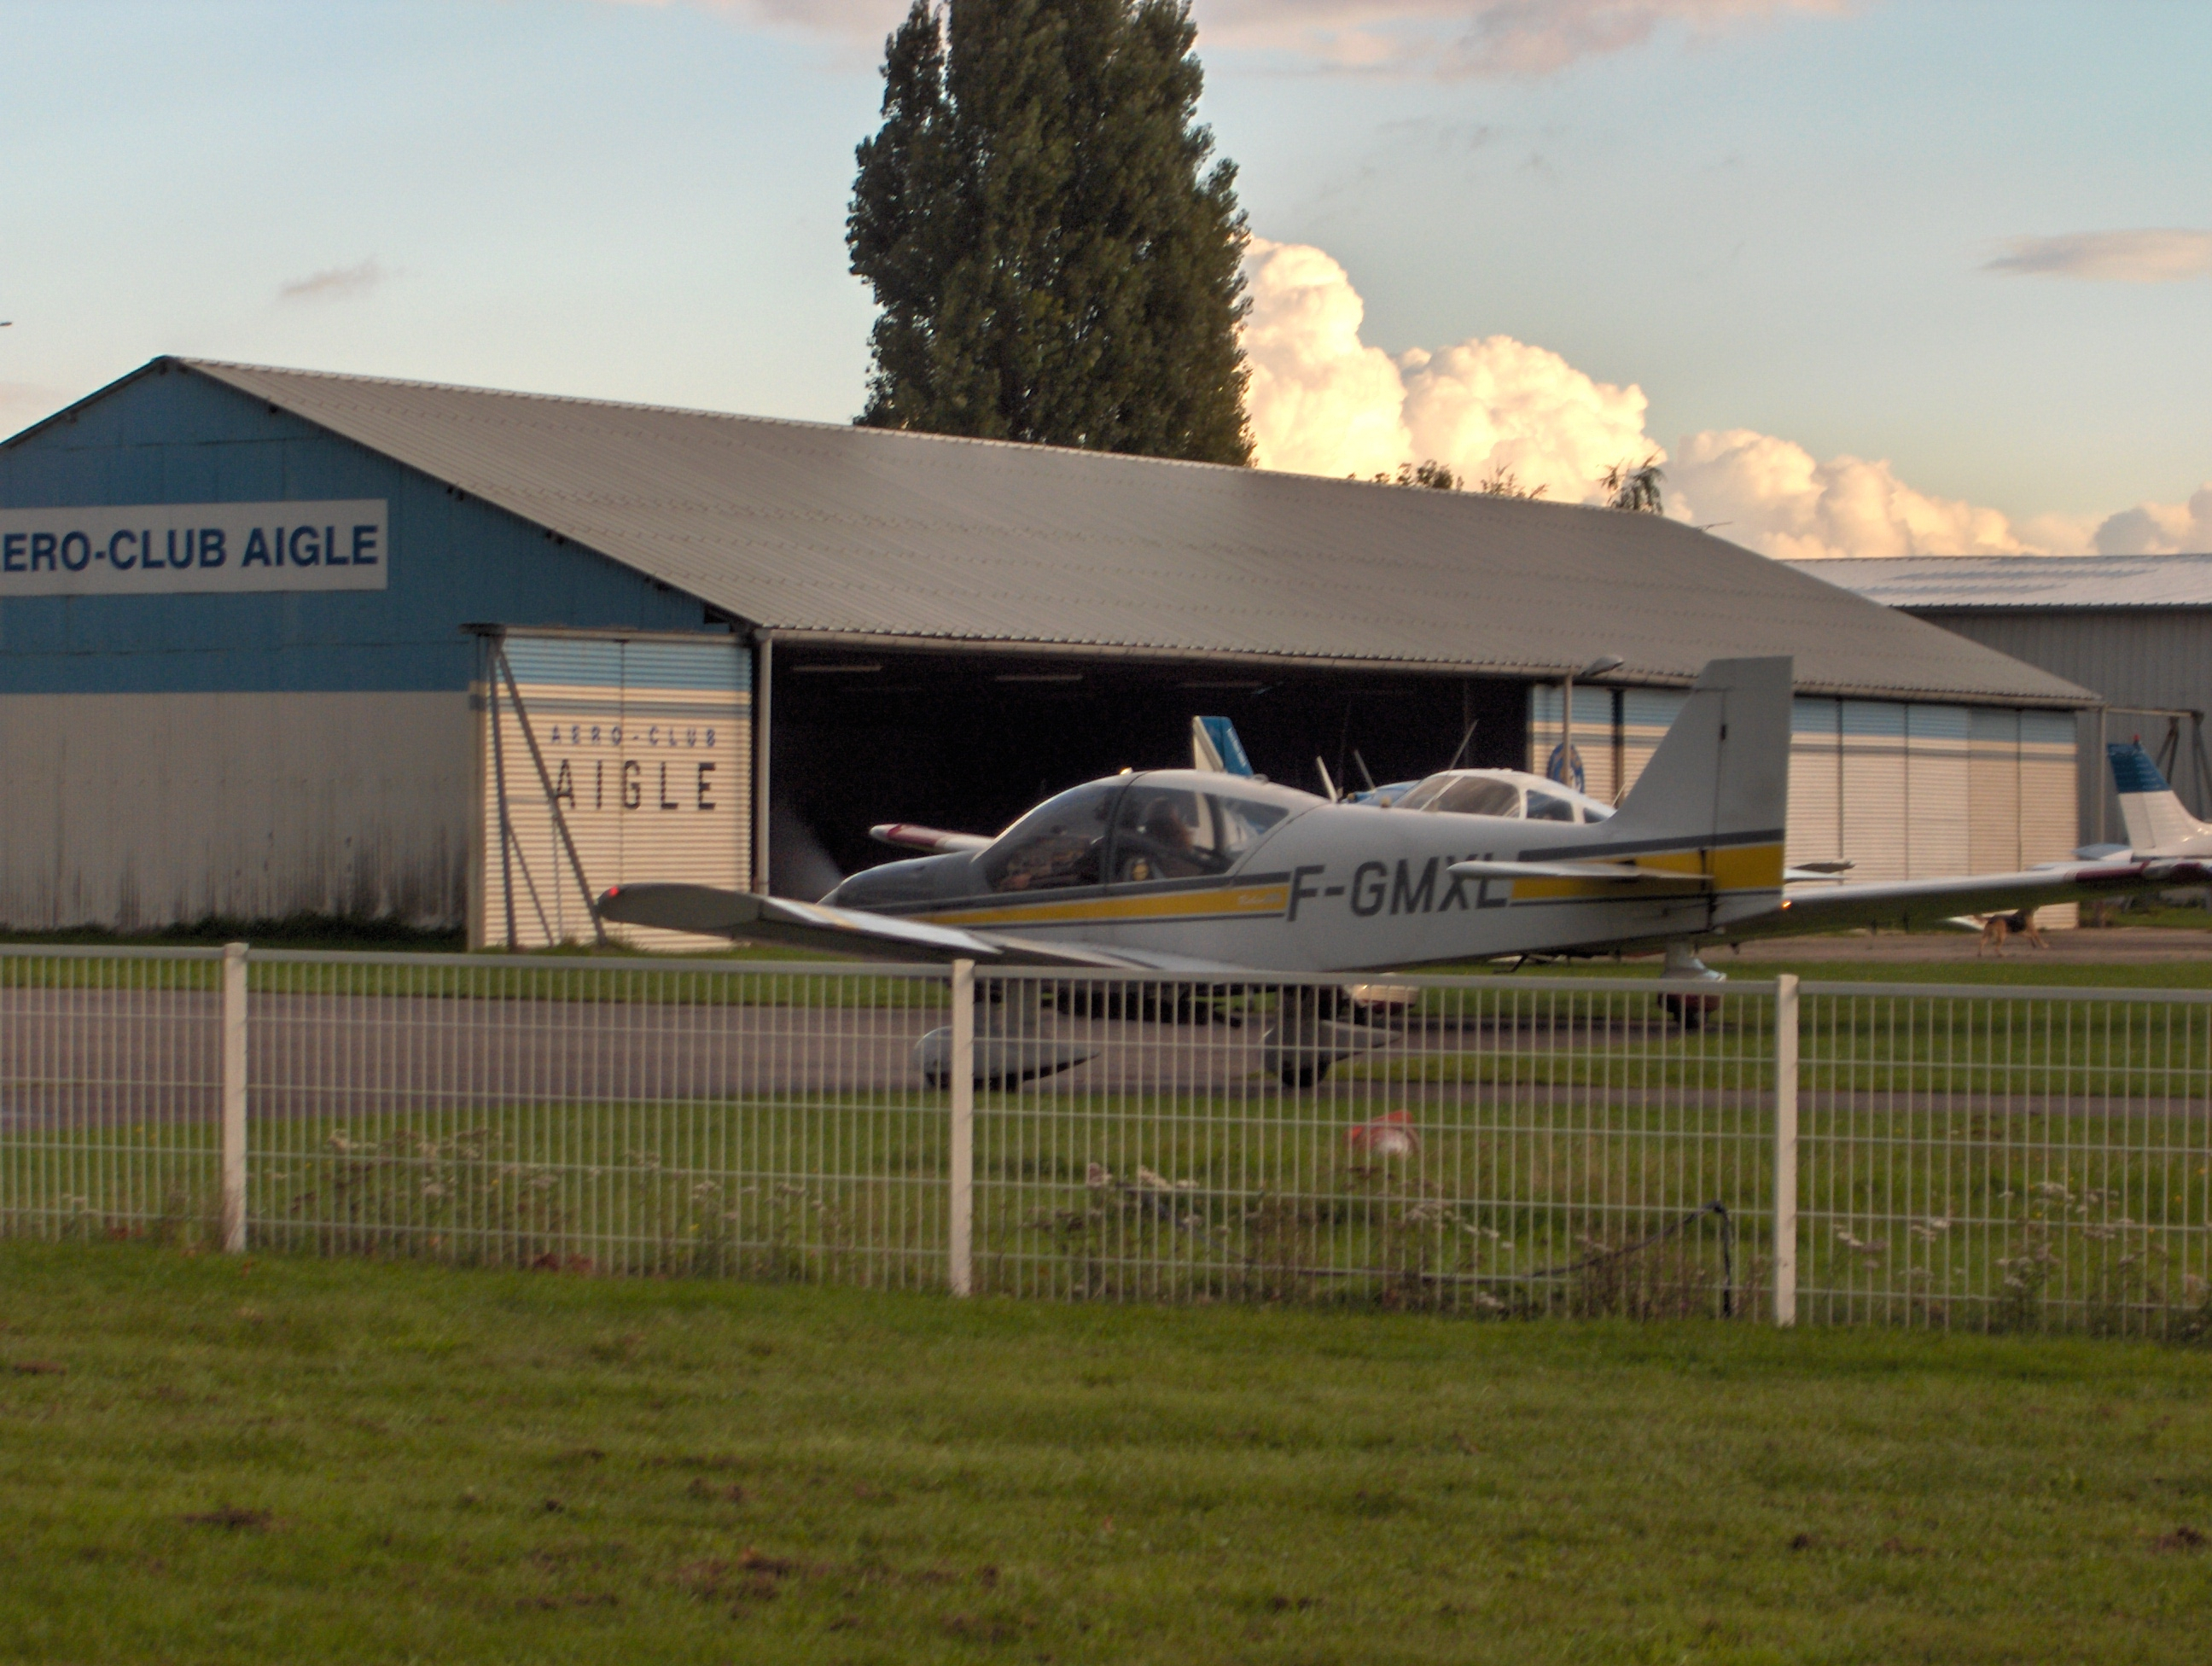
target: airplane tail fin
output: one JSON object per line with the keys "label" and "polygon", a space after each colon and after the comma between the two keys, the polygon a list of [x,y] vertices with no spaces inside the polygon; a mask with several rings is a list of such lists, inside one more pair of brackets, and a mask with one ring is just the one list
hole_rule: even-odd
{"label": "airplane tail fin", "polygon": [[2190,816],[2152,759],[2138,743],[2108,744],[2108,758],[2130,846],[2138,854],[2148,854],[2212,831],[2212,827]]}
{"label": "airplane tail fin", "polygon": [[1232,721],[1225,716],[1194,716],[1190,728],[1194,769],[1249,777],[1255,774]]}
{"label": "airplane tail fin", "polygon": [[1793,661],[1783,656],[1710,661],[1698,674],[1687,701],[1615,815],[1605,824],[1609,842],[1678,839],[1703,847],[1772,847],[1773,885],[1778,885],[1787,806],[1793,689]]}

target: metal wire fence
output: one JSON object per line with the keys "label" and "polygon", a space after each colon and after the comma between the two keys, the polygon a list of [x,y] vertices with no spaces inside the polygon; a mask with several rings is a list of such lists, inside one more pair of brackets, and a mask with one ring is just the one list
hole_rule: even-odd
{"label": "metal wire fence", "polygon": [[[1765,1310],[1771,1267],[1772,984],[1744,983],[1694,997],[1687,1030],[1642,981],[1410,978],[1349,991],[1308,982],[1231,988],[994,975],[977,1008],[1015,1035],[978,1038],[979,1067],[988,1084],[975,1110],[975,1287],[1054,1298],[1364,1302],[1502,1315],[1556,1312],[1753,1316]],[[1024,1047],[1089,1056],[1079,1069],[1018,1080]],[[1018,1037],[1037,1018],[1050,1025],[1048,1039]]]}
{"label": "metal wire fence", "polygon": [[1818,1322],[1881,1322],[2010,1330],[2048,1328],[2198,1337],[2212,1334],[2208,1228],[2212,1217],[2212,997],[2197,992],[1825,984],[1806,984],[1801,1012],[1800,1310]]}
{"label": "metal wire fence", "polygon": [[222,950],[141,951],[55,948],[30,954],[0,952],[0,1220],[9,1232],[53,1237],[142,1234],[220,1238],[221,1118],[222,1102]]}
{"label": "metal wire fence", "polygon": [[2212,995],[2156,992],[1485,976],[1207,983],[1035,972],[745,962],[0,948],[0,1231],[619,1273],[819,1281],[1056,1299],[1378,1304],[1500,1317],[1555,1314],[2204,1335],[2212,1329]]}

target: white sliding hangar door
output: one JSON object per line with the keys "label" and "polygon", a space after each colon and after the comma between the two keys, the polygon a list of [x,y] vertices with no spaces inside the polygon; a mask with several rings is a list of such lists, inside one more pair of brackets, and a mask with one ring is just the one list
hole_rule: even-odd
{"label": "white sliding hangar door", "polygon": [[1905,708],[1906,817],[1905,821],[1906,868],[1909,878],[1934,878],[1972,873],[1970,849],[1971,772],[1969,760],[1970,709],[1950,705],[1912,704]]}
{"label": "white sliding hangar door", "polygon": [[[510,634],[485,639],[482,695],[480,881],[471,921],[471,944],[530,948],[594,940],[588,900],[613,885],[654,880],[696,883],[738,891],[750,888],[751,868],[752,714],[750,652],[734,638]],[[716,946],[720,939],[611,926],[608,935],[642,949],[696,950]]]}
{"label": "white sliding hangar door", "polygon": [[1909,878],[1905,707],[1900,702],[1849,701],[1840,702],[1840,824],[1843,856],[1855,864],[1849,877],[1858,881],[1894,881]]}
{"label": "white sliding hangar door", "polygon": [[1793,863],[1843,860],[1840,702],[1833,699],[1798,697],[1793,704],[1785,859]]}
{"label": "white sliding hangar door", "polygon": [[[2078,842],[2079,764],[2075,715],[2071,711],[2024,710],[2020,715],[2018,802],[2023,866],[2066,859],[2073,854]],[[2071,903],[2040,910],[2039,924],[2053,927],[2071,927],[2078,922],[2078,905]],[[2105,762],[2100,757],[2094,766],[2101,769]]]}
{"label": "white sliding hangar door", "polygon": [[2005,708],[1975,708],[1971,711],[1969,748],[1970,820],[1969,846],[1972,866],[1975,872],[2008,872],[2023,866],[2020,757],[2021,712]]}

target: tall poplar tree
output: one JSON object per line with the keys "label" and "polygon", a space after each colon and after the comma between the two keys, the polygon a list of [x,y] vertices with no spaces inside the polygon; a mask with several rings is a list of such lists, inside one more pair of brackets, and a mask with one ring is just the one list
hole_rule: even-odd
{"label": "tall poplar tree", "polygon": [[1203,81],[1187,0],[919,0],[887,44],[882,129],[862,144],[847,234],[854,272],[871,283],[882,311],[872,331],[872,366],[863,424],[1239,464],[1251,460],[1242,402],[1247,378],[1237,328],[1247,307],[1240,265],[1249,236],[1230,161],[1212,165],[1212,135],[1194,117]]}

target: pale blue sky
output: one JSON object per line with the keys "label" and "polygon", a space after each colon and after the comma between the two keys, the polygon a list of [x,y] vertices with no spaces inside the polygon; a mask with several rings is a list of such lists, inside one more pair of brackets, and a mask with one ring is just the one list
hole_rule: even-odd
{"label": "pale blue sky", "polygon": [[[2212,8],[2177,0],[1864,0],[1836,14],[1788,9],[1696,35],[1666,13],[1709,18],[1747,0],[1556,0],[1561,17],[1619,9],[1660,15],[1650,39],[1534,76],[1342,71],[1299,26],[1394,14],[1384,0],[1199,0],[1212,122],[1259,234],[1327,249],[1368,303],[1364,339],[1395,352],[1502,332],[1553,350],[1598,380],[1642,386],[1653,438],[1741,427],[1798,441],[1815,455],[1885,458],[1919,490],[2030,515],[2104,515],[2143,500],[2176,502],[2212,476],[2212,277],[2139,283],[1985,271],[2014,238],[2212,226]],[[307,5],[257,0],[0,0],[0,430],[19,425],[161,351],[836,420],[859,406],[870,302],[846,271],[842,234],[854,144],[874,122],[877,0],[618,5],[599,0],[398,0]],[[1498,0],[1406,0],[1399,40],[1435,40],[1434,64]]]}

